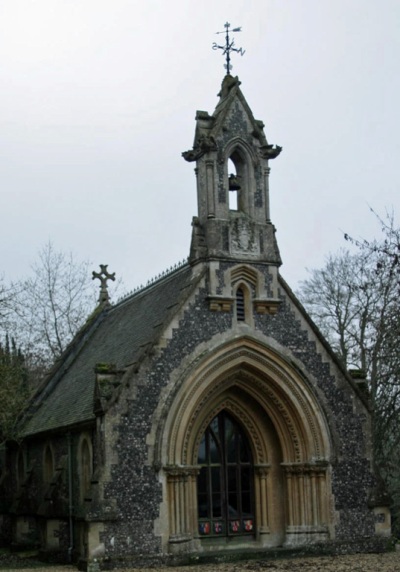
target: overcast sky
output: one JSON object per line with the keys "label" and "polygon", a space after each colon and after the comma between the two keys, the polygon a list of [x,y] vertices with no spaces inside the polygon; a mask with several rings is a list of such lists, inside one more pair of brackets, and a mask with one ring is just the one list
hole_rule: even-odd
{"label": "overcast sky", "polygon": [[94,268],[106,262],[130,290],[188,255],[192,216],[196,214],[196,188],[193,166],[182,159],[181,152],[192,147],[197,109],[213,112],[224,73],[222,53],[210,49],[226,21],[243,28],[235,43],[246,50],[244,57],[234,55],[232,75],[239,75],[243,92],[256,118],[264,121],[268,142],[283,146],[283,152],[270,166],[271,218],[275,225],[283,262],[281,272],[293,287],[306,276],[305,267],[321,267],[326,255],[344,245],[341,231],[370,239],[379,229],[367,205],[382,214],[393,208],[397,219],[400,211],[400,0],[153,0],[0,0],[0,174],[1,196],[0,261],[5,277],[14,279],[27,275],[38,250],[50,239],[58,250],[72,251],[81,259],[91,259]]}

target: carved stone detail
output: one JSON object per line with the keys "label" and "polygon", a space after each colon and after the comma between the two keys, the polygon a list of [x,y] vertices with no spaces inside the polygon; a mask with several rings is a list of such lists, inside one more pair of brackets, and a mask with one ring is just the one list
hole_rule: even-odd
{"label": "carved stone detail", "polygon": [[[232,412],[235,417],[241,421],[242,425],[248,432],[251,436],[253,444],[258,453],[258,456],[261,463],[265,463],[264,453],[259,434],[251,418],[245,410],[237,405],[232,399],[226,399],[220,403],[208,413],[207,417],[204,419],[199,431],[193,449],[197,451],[204,433],[205,433],[207,427],[218,413],[224,409]],[[192,419],[192,423],[193,425],[194,417]]]}
{"label": "carved stone detail", "polygon": [[[307,422],[307,429],[310,434],[311,440],[313,457],[317,459],[321,458],[321,448],[319,432],[315,424],[314,415],[311,411],[309,403],[304,398],[296,382],[282,368],[278,368],[270,359],[253,351],[249,348],[243,348],[239,350],[234,349],[228,353],[213,366],[200,376],[185,395],[184,402],[180,408],[172,428],[170,458],[174,459],[178,432],[182,431],[183,417],[200,386],[207,386],[207,381],[232,362],[232,358],[243,363],[247,360],[258,362],[265,371],[269,371],[274,378],[279,381],[279,385],[287,388],[286,394],[290,393],[300,406],[300,412],[295,416],[296,420],[301,413],[301,418]],[[185,428],[185,435],[181,452],[182,457],[181,462],[187,463],[189,454],[188,447],[191,437],[192,428],[202,412],[207,409],[207,404],[212,403],[217,395],[233,386],[246,384],[244,390],[256,389],[259,396],[264,395],[280,414],[285,421],[285,425],[290,436],[294,454],[293,461],[300,462],[304,454],[303,437],[299,433],[299,427],[294,424],[294,413],[284,396],[277,393],[278,384],[270,385],[267,380],[253,374],[242,367],[222,381],[208,386],[192,412]],[[206,416],[207,420],[215,413],[208,412]],[[304,423],[299,418],[296,423]],[[206,427],[209,421],[202,423]]]}
{"label": "carved stone detail", "polygon": [[279,306],[281,301],[277,299],[254,299],[253,303],[256,313],[261,314],[266,314],[273,315],[277,314]]}
{"label": "carved stone detail", "polygon": [[255,230],[255,226],[249,221],[243,218],[236,218],[231,225],[231,251],[235,254],[245,253],[250,254],[259,254],[259,246]]}
{"label": "carved stone detail", "polygon": [[209,308],[211,311],[224,312],[231,312],[233,307],[234,302],[234,298],[219,296],[216,295],[212,296],[207,297],[209,304]]}

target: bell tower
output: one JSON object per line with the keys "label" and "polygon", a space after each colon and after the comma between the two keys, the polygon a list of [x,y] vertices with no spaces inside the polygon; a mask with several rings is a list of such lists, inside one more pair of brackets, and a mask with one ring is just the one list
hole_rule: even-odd
{"label": "bell tower", "polygon": [[224,78],[219,96],[219,102],[212,116],[204,111],[196,111],[196,128],[193,149],[182,153],[185,160],[196,163],[198,214],[193,220],[192,240],[189,261],[193,264],[202,261],[219,261],[266,264],[277,267],[282,264],[275,236],[275,229],[270,220],[269,195],[269,161],[279,155],[281,147],[269,145],[265,136],[263,123],[255,119],[241,91],[239,79],[228,74]]}

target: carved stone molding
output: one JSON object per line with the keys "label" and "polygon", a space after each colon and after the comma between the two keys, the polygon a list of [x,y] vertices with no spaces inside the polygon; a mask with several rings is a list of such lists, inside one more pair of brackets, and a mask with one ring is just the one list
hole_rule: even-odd
{"label": "carved stone molding", "polygon": [[[266,461],[265,456],[264,449],[262,445],[257,427],[255,425],[245,409],[236,403],[231,399],[225,399],[209,411],[207,416],[204,419],[197,436],[193,449],[197,451],[199,447],[202,437],[205,432],[207,427],[215,416],[224,409],[233,413],[237,419],[239,419],[250,435],[254,446],[262,463]],[[185,444],[185,459],[188,454],[188,439]],[[194,417],[192,419],[192,424],[193,426]]]}
{"label": "carved stone molding", "polygon": [[267,463],[269,464],[262,464],[254,465],[254,469],[256,474],[261,478],[266,478],[271,468],[271,464]]}
{"label": "carved stone molding", "polygon": [[174,466],[168,465],[164,467],[165,473],[170,477],[184,477],[195,476],[195,477],[199,474],[200,468],[199,466]]}
{"label": "carved stone molding", "polygon": [[273,315],[277,314],[279,306],[281,301],[277,299],[254,299],[253,303],[256,313],[261,314],[266,314]]}
{"label": "carved stone molding", "polygon": [[209,304],[209,308],[211,311],[224,312],[231,312],[233,307],[234,302],[234,298],[215,295],[213,296],[209,296],[207,297]]}
{"label": "carved stone molding", "polygon": [[281,465],[283,469],[288,476],[293,475],[304,475],[325,476],[327,471],[328,466],[328,462],[321,461],[315,464],[311,463],[298,463],[290,464],[282,463]]}
{"label": "carved stone molding", "polygon": [[[195,379],[185,393],[172,427],[168,459],[177,459],[184,465],[193,463],[191,456],[196,449],[193,439],[193,431],[198,419],[202,418],[201,428],[205,428],[210,421],[214,412],[216,399],[218,395],[236,385],[251,393],[256,400],[262,399],[265,404],[270,403],[283,420],[293,451],[292,462],[300,463],[304,458],[304,454],[311,455],[318,461],[329,455],[324,446],[320,427],[309,399],[303,392],[310,392],[306,387],[300,388],[299,380],[294,378],[269,355],[263,355],[250,348],[243,347],[229,350],[212,365],[204,370],[202,375]],[[300,428],[305,421],[309,437],[306,454],[304,437]],[[229,367],[233,359],[243,365],[225,374],[223,370]],[[246,362],[254,368],[258,362],[261,367],[259,374],[254,373],[245,366]],[[195,407],[191,406],[200,387],[206,388],[201,393],[201,398],[197,398]],[[189,410],[190,414],[183,428],[182,423]],[[257,462],[266,462],[266,457],[258,457]],[[179,440],[181,442],[179,454],[176,448]],[[197,426],[195,441],[199,439]],[[182,435],[183,440],[178,439],[178,432]],[[288,401],[286,395],[291,395],[292,399]],[[209,379],[214,379],[213,384],[209,383]],[[289,402],[296,404],[294,409]],[[215,415],[219,412],[220,406],[218,406]],[[264,375],[268,370],[268,378]],[[269,381],[270,375],[274,382]],[[283,393],[280,388],[286,388]]]}

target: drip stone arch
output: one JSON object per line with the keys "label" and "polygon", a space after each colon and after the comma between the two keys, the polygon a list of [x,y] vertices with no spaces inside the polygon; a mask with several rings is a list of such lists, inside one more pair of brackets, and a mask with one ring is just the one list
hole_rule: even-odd
{"label": "drip stone arch", "polygon": [[258,297],[260,288],[260,283],[262,280],[262,274],[251,266],[245,264],[241,264],[228,269],[225,273],[226,276],[230,276],[230,280],[226,281],[229,282],[233,285],[240,280],[247,282],[253,286]]}
{"label": "drip stone arch", "polygon": [[188,367],[165,402],[165,416],[161,414],[154,460],[166,476],[166,510],[169,515],[169,529],[168,540],[171,550],[197,549],[202,541],[198,536],[197,485],[199,444],[209,424],[220,412],[225,411],[235,418],[245,432],[251,449],[255,470],[254,479],[257,529],[256,540],[262,546],[278,546],[285,542],[316,542],[329,538],[331,506],[330,462],[331,456],[331,440],[326,418],[311,384],[306,377],[276,350],[247,335],[219,347]]}
{"label": "drip stone arch", "polygon": [[214,351],[183,380],[174,397],[163,431],[161,451],[163,465],[184,465],[193,463],[196,454],[195,447],[201,437],[204,425],[216,403],[235,394],[235,404],[244,411],[250,409],[251,416],[257,410],[262,411],[271,421],[277,433],[282,449],[283,463],[301,463],[328,460],[330,456],[330,438],[324,414],[308,381],[276,351],[249,338],[241,338]]}

